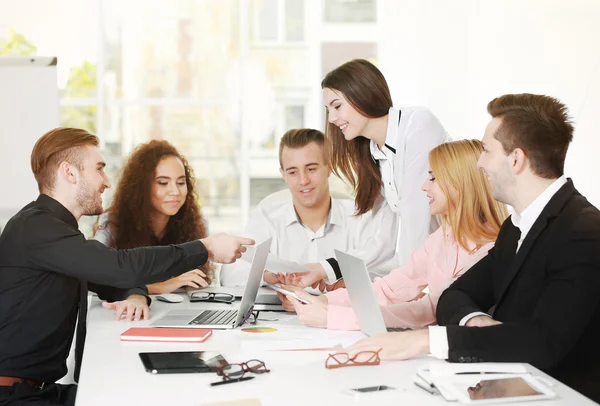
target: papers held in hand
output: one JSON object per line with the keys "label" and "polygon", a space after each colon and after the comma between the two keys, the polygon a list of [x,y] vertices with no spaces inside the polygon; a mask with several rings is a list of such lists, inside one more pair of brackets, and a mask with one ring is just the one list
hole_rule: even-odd
{"label": "papers held in hand", "polygon": [[303,299],[298,296],[293,292],[285,289],[278,285],[270,284],[265,282],[265,286],[269,288],[286,296],[288,296],[292,297],[300,302],[304,304],[309,304],[308,300]]}
{"label": "papers held in hand", "polygon": [[[310,270],[303,265],[269,254],[264,268],[274,273],[285,273],[302,272]],[[245,261],[250,263],[252,259],[255,247],[253,246],[248,246],[246,252],[242,254],[241,260]]]}

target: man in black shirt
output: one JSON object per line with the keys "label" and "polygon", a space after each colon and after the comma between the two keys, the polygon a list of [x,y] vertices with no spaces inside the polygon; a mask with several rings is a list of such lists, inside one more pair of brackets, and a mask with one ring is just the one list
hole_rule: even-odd
{"label": "man in black shirt", "polygon": [[79,313],[76,346],[76,378],[83,351],[88,287],[109,300],[121,300],[140,289],[131,288],[161,281],[199,267],[208,260],[224,263],[234,262],[254,240],[220,234],[184,244],[123,250],[110,249],[95,240],[87,240],[79,230],[77,222],[82,215],[99,215],[102,211],[102,192],[111,185],[104,172],[105,164],[100,154],[97,137],[79,129],[59,128],[49,132],[39,139],[32,152],[31,164],[40,192],[38,199],[26,206],[8,221],[0,239],[0,404],[16,402],[20,404],[53,405],[74,403],[76,386],[54,384],[67,373],[66,362]]}

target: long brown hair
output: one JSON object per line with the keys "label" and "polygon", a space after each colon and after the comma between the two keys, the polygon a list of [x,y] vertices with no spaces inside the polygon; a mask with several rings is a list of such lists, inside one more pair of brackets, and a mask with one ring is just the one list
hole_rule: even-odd
{"label": "long brown hair", "polygon": [[482,142],[476,140],[460,140],[439,145],[430,151],[429,156],[430,167],[441,190],[447,198],[448,204],[448,214],[443,216],[443,227],[450,226],[460,247],[468,251],[468,241],[475,243],[477,249],[486,244],[495,241],[501,226],[508,215],[505,205],[497,201],[493,197],[490,184],[482,170],[477,167],[477,162],[483,150]]}
{"label": "long brown hair", "polygon": [[[338,176],[347,179],[356,193],[356,199],[357,215],[361,215],[372,209],[380,195],[383,183],[379,166],[372,158],[370,150],[370,140],[361,136],[350,141],[346,141],[340,129],[328,121],[328,114],[326,111],[326,134],[330,152],[333,172]],[[379,118],[387,115],[392,104],[392,98],[386,81],[383,75],[376,66],[364,59],[355,59],[344,64],[328,73],[322,81],[321,85],[323,89],[328,88],[341,92],[354,109],[364,116],[370,118]]]}
{"label": "long brown hair", "polygon": [[[168,157],[177,157],[184,165],[187,188],[187,194],[185,202],[179,211],[169,219],[161,244],[178,244],[206,237],[208,233],[195,190],[195,179],[193,171],[185,157],[180,154],[175,147],[165,140],[154,140],[147,143],[139,145],[131,154],[122,168],[112,203],[106,211],[108,219],[104,224],[95,223],[94,233],[101,228],[108,228],[111,236],[110,247],[122,249],[157,245],[157,239],[151,228],[151,214],[152,210],[151,197],[156,168],[161,160]],[[201,269],[212,280],[212,267],[208,261]]]}

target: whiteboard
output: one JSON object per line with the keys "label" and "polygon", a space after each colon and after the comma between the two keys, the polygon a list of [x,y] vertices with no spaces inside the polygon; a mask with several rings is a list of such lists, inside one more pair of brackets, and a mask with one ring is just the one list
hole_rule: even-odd
{"label": "whiteboard", "polygon": [[0,56],[0,172],[4,178],[0,203],[0,228],[6,221],[26,204],[37,198],[38,194],[37,184],[31,170],[30,159],[32,148],[39,137],[59,125],[59,104],[57,80],[56,57],[28,57]]}

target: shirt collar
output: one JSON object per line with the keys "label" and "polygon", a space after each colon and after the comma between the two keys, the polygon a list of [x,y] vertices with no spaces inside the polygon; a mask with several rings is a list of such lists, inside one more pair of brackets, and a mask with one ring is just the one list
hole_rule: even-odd
{"label": "shirt collar", "polygon": [[337,225],[343,225],[344,223],[344,217],[338,205],[331,198],[331,207],[326,225],[327,225],[326,229],[327,231],[328,226],[332,224]]}
{"label": "shirt collar", "polygon": [[36,199],[37,204],[46,208],[54,215],[74,228],[78,230],[78,224],[75,218],[71,212],[59,202],[51,197],[45,194],[40,194],[37,200]]}
{"label": "shirt collar", "polygon": [[[400,111],[391,106],[388,112],[388,124],[385,143],[384,147],[381,151],[377,145],[372,139],[370,142],[370,146],[371,154],[373,158],[378,160],[383,159],[388,159],[394,156],[394,151],[396,150],[397,138]],[[386,145],[394,149],[393,151],[385,146]]]}
{"label": "shirt collar", "polygon": [[[325,226],[325,231],[327,231],[331,223],[338,225],[343,224],[344,220],[343,216],[339,208],[333,201],[330,197],[330,209],[327,220]],[[302,224],[299,218],[295,209],[292,200],[285,211],[284,218],[284,223],[286,227],[296,222]]]}
{"label": "shirt collar", "polygon": [[286,227],[296,222],[301,223],[299,218],[295,210],[294,206],[293,201],[290,201],[286,208],[284,216],[284,223]]}
{"label": "shirt collar", "polygon": [[520,229],[522,238],[526,235],[550,200],[567,181],[566,177],[563,175],[555,181],[543,192],[520,214],[514,212],[511,216],[511,220],[514,226]]}

